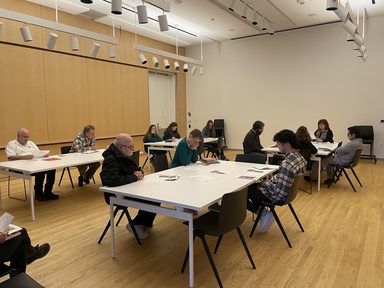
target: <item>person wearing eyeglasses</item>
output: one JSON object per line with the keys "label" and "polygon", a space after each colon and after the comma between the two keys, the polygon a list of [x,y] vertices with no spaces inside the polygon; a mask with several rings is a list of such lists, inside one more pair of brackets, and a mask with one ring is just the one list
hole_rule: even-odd
{"label": "person wearing eyeglasses", "polygon": [[[83,132],[79,133],[75,138],[72,146],[70,152],[71,153],[75,152],[80,153],[85,153],[88,151],[93,151],[97,150],[95,132],[95,127],[92,125],[88,125],[83,128]],[[77,166],[79,172],[78,183],[78,187],[83,187],[84,183],[89,184],[95,173],[101,164],[98,162],[91,163]]]}
{"label": "person wearing eyeglasses", "polygon": [[[115,140],[103,153],[104,160],[102,166],[102,170],[100,174],[103,186],[114,187],[132,183],[144,179],[144,174],[142,170],[131,157],[134,151],[134,140],[129,134],[122,133],[117,136]],[[140,239],[144,239],[149,237],[149,234],[145,230],[153,227],[153,222],[157,214],[147,211],[139,210],[137,215],[133,220],[133,224]],[[133,233],[132,227],[128,223],[126,227],[129,232]],[[151,202],[149,201],[141,201],[154,205],[160,205],[160,203]]]}
{"label": "person wearing eyeglasses", "polygon": [[201,141],[203,141],[203,137],[201,132],[199,129],[195,129],[190,132],[188,138],[181,139],[177,146],[175,154],[171,164],[169,168],[175,168],[175,167],[188,165],[190,163],[194,163],[198,160],[198,156],[197,149]]}

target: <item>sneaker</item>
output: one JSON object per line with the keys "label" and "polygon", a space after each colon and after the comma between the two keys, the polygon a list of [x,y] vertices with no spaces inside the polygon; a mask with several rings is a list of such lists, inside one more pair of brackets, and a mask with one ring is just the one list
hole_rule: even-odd
{"label": "sneaker", "polygon": [[83,187],[83,183],[84,181],[81,175],[78,177],[78,185],[79,187]]}
{"label": "sneaker", "polygon": [[220,213],[221,207],[219,204],[219,202],[218,204],[217,202],[213,204],[208,207],[208,210],[211,211]]}
{"label": "sneaker", "polygon": [[[134,225],[136,232],[140,240],[141,239],[145,239],[149,237],[149,234],[144,231],[144,229],[143,225]],[[130,224],[129,223],[126,225],[126,229],[131,233],[134,234],[132,228]]]}
{"label": "sneaker", "polygon": [[265,209],[262,214],[261,219],[261,224],[259,228],[259,233],[264,233],[268,231],[271,227],[275,220],[272,212]]}
{"label": "sneaker", "polygon": [[38,245],[34,247],[33,248],[34,252],[30,255],[28,255],[27,260],[27,264],[30,264],[36,260],[42,258],[47,255],[50,250],[50,245],[47,243],[44,244],[40,246]]}
{"label": "sneaker", "polygon": [[51,192],[50,193],[46,193],[45,196],[47,198],[49,199],[47,200],[55,200],[59,199],[59,195],[55,194]]}
{"label": "sneaker", "polygon": [[89,184],[90,182],[90,180],[88,179],[83,179],[84,183]]}
{"label": "sneaker", "polygon": [[184,210],[183,208],[184,212],[189,213],[195,215],[197,215],[198,212],[197,211],[192,209],[184,208]]}

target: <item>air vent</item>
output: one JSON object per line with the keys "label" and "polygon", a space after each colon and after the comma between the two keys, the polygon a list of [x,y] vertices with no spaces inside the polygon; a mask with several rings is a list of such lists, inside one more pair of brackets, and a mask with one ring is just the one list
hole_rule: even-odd
{"label": "air vent", "polygon": [[81,15],[88,18],[95,19],[96,19],[107,16],[108,15],[94,10],[90,9],[90,10],[79,14],[77,15]]}

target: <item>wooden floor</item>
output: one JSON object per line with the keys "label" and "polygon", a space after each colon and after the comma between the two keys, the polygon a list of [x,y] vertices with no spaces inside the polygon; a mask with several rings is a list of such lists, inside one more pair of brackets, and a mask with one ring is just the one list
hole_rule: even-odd
{"label": "wooden floor", "polygon": [[[306,232],[301,232],[287,207],[276,209],[294,248],[289,248],[276,224],[265,234],[256,233],[251,239],[249,233],[253,223],[250,213],[241,227],[257,267],[253,271],[235,231],[224,236],[219,252],[213,256],[225,287],[384,287],[384,176],[384,161],[378,161],[375,166],[370,160],[361,160],[356,170],[363,184],[362,188],[357,185],[357,194],[353,191],[344,177],[340,182],[328,189],[322,184],[322,191],[310,195],[301,191],[293,204]],[[61,186],[57,186],[61,171],[57,171],[55,191],[60,195],[60,201],[36,202],[36,221],[31,221],[29,201],[25,202],[7,198],[6,182],[4,177],[1,182],[3,209],[15,216],[14,223],[28,229],[33,245],[49,242],[52,250],[46,257],[28,266],[27,273],[46,287],[74,288],[101,287],[189,287],[188,273],[181,274],[180,270],[187,245],[187,227],[179,220],[159,215],[155,220],[154,227],[149,231],[150,237],[139,246],[125,227],[125,218],[116,230],[116,259],[111,259],[110,252],[109,233],[101,244],[96,243],[108,220],[109,207],[105,204],[102,193],[98,191],[100,180],[97,174],[96,182],[73,190],[66,175]],[[195,287],[217,287],[217,283],[199,239],[195,241]],[[12,192],[20,196],[23,189],[22,180],[13,180],[11,187]],[[232,160],[238,151],[227,151],[225,155]],[[76,180],[79,172],[72,168],[72,175]],[[209,242],[213,249],[216,239],[210,237]],[[142,155],[141,164],[146,159]],[[136,211],[132,210],[131,215],[135,215]]]}

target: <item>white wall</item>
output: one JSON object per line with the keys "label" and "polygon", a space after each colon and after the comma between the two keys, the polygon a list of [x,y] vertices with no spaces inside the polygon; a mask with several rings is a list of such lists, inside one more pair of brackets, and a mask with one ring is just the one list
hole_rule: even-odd
{"label": "white wall", "polygon": [[[203,46],[204,66],[204,75],[187,75],[187,110],[193,114],[189,119],[192,127],[201,129],[208,119],[221,118],[225,119],[225,130],[228,147],[242,149],[243,138],[255,120],[262,120],[266,125],[261,140],[264,147],[272,143],[273,134],[285,128],[295,131],[301,125],[307,126],[310,131],[317,129],[317,121],[322,118],[327,118],[333,131],[335,141],[348,141],[346,128],[353,125],[373,125],[375,133],[375,155],[384,159],[384,124],[379,124],[380,119],[384,119],[384,34],[381,27],[384,27],[384,17],[369,18],[365,33],[365,44],[368,56],[367,62],[363,62],[352,49],[352,43],[346,41],[346,32],[339,23],[329,25],[250,38],[207,45]],[[186,50],[189,57],[200,59],[200,47],[191,47]]]}

